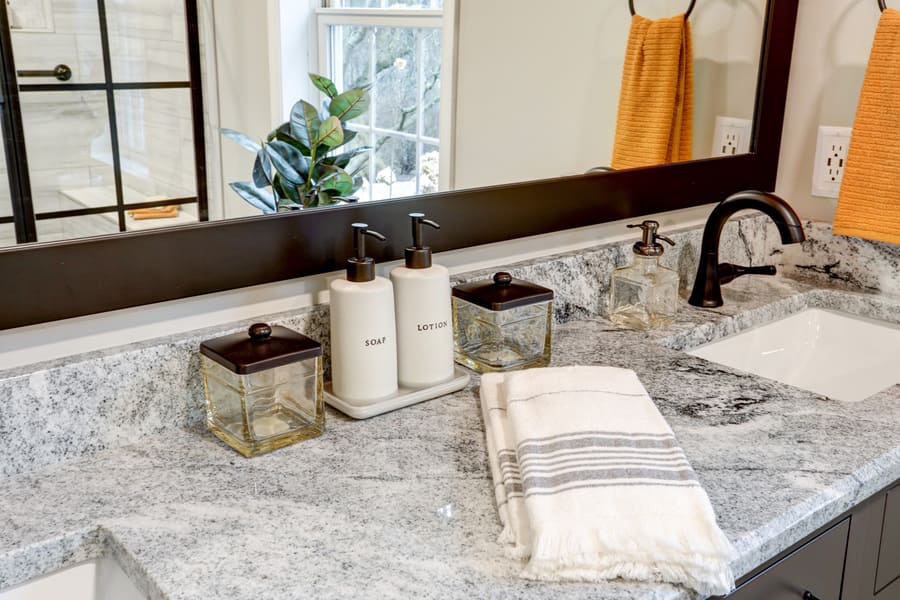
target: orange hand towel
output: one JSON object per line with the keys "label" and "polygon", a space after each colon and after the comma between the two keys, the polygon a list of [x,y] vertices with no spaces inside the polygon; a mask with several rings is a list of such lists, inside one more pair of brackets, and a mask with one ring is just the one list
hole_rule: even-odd
{"label": "orange hand towel", "polygon": [[655,165],[691,159],[693,119],[693,61],[690,25],[684,15],[654,21],[634,14],[629,36],[623,72],[612,161],[611,166],[616,169]]}
{"label": "orange hand towel", "polygon": [[171,205],[169,206],[155,207],[136,209],[128,211],[131,217],[136,220],[154,219],[161,218],[173,218],[178,216],[179,210],[179,205]]}
{"label": "orange hand towel", "polygon": [[863,83],[844,172],[833,229],[835,233],[900,244],[900,10],[886,9],[880,18]]}

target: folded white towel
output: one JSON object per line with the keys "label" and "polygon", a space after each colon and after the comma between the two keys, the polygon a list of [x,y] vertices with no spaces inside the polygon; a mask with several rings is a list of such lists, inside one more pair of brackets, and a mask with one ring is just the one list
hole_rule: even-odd
{"label": "folded white towel", "polygon": [[531,536],[523,499],[522,484],[515,452],[515,447],[509,434],[505,401],[502,394],[503,375],[498,374],[490,374],[482,377],[481,384],[482,409],[488,434],[486,438],[489,462],[494,483],[496,500],[503,530],[499,540],[506,545],[507,554],[515,558],[527,558],[531,554],[530,542]]}
{"label": "folded white towel", "polygon": [[608,367],[567,367],[525,370],[506,374],[485,374],[481,380],[481,397],[485,420],[489,458],[503,531],[500,538],[512,556],[531,558],[521,575],[529,579],[591,581],[620,578],[631,580],[682,584],[708,596],[731,592],[735,582],[728,562],[734,557],[733,547],[718,527],[712,507],[665,419],[661,416],[633,371]]}

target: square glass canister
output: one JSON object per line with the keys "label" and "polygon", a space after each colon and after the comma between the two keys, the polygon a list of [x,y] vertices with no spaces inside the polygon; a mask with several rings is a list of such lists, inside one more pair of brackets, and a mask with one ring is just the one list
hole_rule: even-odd
{"label": "square glass canister", "polygon": [[245,333],[238,333],[203,342],[200,347],[203,378],[205,387],[207,424],[211,432],[247,458],[277,449],[301,440],[321,435],[325,430],[323,395],[322,349],[320,343],[285,327],[256,323]]}
{"label": "square glass canister", "polygon": [[505,371],[526,368],[548,366],[551,357],[552,290],[526,281],[512,278],[509,273],[499,272],[494,275],[493,279],[458,285],[452,289],[455,361],[478,372]]}

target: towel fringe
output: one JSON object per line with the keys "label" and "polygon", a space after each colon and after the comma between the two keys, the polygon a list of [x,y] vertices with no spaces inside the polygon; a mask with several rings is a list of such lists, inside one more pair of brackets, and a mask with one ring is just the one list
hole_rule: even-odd
{"label": "towel fringe", "polygon": [[[678,531],[674,531],[670,520],[651,518],[631,519],[615,518],[615,527],[598,527],[586,531],[544,530],[534,535],[530,562],[521,573],[522,578],[538,580],[562,580],[592,582],[618,578],[636,581],[680,583],[707,595],[725,595],[734,589],[734,578],[729,564],[736,556],[734,548],[718,528],[707,528],[700,522],[684,523]],[[649,546],[646,541],[657,539],[660,531],[672,531],[663,542]],[[703,536],[696,533],[699,529],[706,529]]]}

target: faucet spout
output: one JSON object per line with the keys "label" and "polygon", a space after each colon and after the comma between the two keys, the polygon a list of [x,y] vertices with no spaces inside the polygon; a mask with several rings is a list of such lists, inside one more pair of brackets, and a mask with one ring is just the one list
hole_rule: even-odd
{"label": "faucet spout", "polygon": [[[796,213],[785,200],[771,193],[754,191],[743,191],[729,197],[716,206],[706,222],[701,243],[700,258],[697,275],[689,301],[691,305],[702,307],[717,307],[722,305],[721,285],[733,279],[736,275],[727,276],[730,271],[720,273],[718,252],[721,233],[728,219],[739,211],[748,209],[757,210],[769,216],[776,225],[783,244],[799,243],[806,239],[801,222]],[[770,272],[774,274],[774,267]]]}

